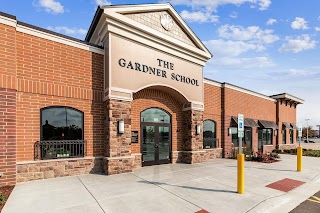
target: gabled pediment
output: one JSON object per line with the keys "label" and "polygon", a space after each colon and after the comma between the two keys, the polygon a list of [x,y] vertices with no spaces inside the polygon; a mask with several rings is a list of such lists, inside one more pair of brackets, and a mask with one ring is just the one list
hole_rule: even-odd
{"label": "gabled pediment", "polygon": [[209,51],[200,40],[169,3],[164,4],[151,4],[129,5],[116,5],[102,6],[98,9],[87,35],[86,41],[100,45],[105,38],[106,31],[111,31],[115,26],[122,29],[126,32],[130,32],[158,39],[157,42],[162,44],[167,43],[181,49],[183,51],[187,53],[193,54],[198,58],[204,61],[206,61],[212,57]]}

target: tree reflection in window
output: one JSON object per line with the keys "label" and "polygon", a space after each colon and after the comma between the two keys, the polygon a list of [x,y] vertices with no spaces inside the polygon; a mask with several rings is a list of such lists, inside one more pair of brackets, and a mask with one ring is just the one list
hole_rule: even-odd
{"label": "tree reflection in window", "polygon": [[216,123],[214,121],[210,120],[205,120],[203,123],[203,148],[206,149],[215,148],[217,147],[216,140]]}
{"label": "tree reflection in window", "polygon": [[83,140],[83,112],[72,108],[66,107],[49,107],[41,109],[41,125],[42,129],[41,134],[41,140]]}

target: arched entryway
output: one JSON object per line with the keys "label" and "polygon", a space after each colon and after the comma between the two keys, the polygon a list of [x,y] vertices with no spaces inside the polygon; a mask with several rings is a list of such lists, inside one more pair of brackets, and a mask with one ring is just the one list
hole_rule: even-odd
{"label": "arched entryway", "polygon": [[149,108],[141,112],[140,120],[141,128],[141,140],[142,166],[148,166],[153,165],[166,164],[171,162],[171,130],[172,132],[171,123],[172,118],[170,114],[164,110],[160,108]]}

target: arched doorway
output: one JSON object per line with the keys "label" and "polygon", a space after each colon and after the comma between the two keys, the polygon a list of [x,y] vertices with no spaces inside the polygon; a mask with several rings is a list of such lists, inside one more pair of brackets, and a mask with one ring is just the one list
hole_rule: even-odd
{"label": "arched doorway", "polygon": [[153,165],[166,164],[171,162],[171,115],[163,109],[157,108],[149,108],[141,112],[141,121],[140,119],[141,127],[141,144],[142,162],[142,166],[149,166]]}

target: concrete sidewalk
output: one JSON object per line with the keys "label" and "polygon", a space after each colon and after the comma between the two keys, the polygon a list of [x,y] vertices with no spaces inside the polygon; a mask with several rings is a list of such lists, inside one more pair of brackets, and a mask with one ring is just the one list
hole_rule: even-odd
{"label": "concrete sidewalk", "polygon": [[[104,212],[176,212],[195,212],[202,209],[212,212],[289,212],[313,194],[320,190],[320,158],[303,157],[303,173],[296,172],[296,156],[282,155],[282,161],[277,163],[269,164],[249,162],[245,162],[245,194],[241,195],[236,193],[236,160],[224,159],[216,159],[206,163],[189,165],[185,164],[165,165],[136,169],[133,173],[110,176],[100,175],[84,175],[51,179],[20,184],[16,186],[2,212],[4,213],[69,212],[99,213]],[[285,178],[289,178],[305,182],[303,185],[287,193],[265,187],[267,185]]]}

